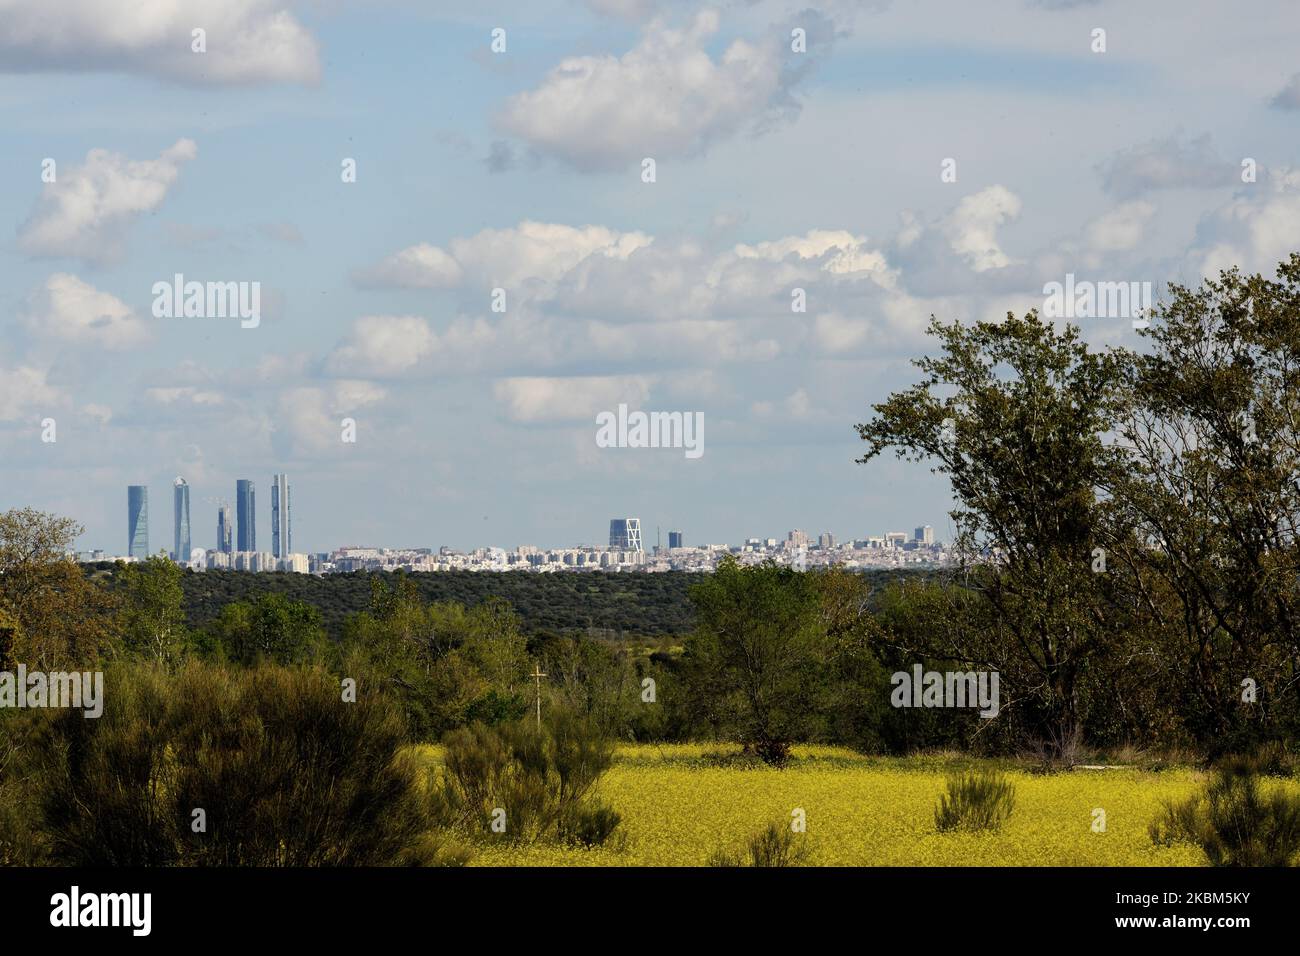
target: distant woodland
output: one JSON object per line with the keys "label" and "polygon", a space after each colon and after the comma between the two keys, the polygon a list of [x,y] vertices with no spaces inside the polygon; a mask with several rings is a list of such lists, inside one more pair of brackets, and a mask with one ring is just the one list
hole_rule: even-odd
{"label": "distant woodland", "polygon": [[[685,636],[695,627],[695,614],[687,593],[691,584],[700,582],[702,576],[687,572],[641,573],[584,572],[564,573],[450,571],[405,574],[426,602],[454,601],[471,608],[495,597],[506,601],[519,616],[524,633],[585,634],[613,639],[645,637]],[[348,615],[369,610],[373,577],[392,582],[397,574],[359,572],[318,576],[298,574],[207,571],[185,573],[181,579],[184,611],[190,628],[199,628],[216,618],[226,604],[249,600],[267,591],[316,607],[330,636],[338,636]],[[879,587],[891,580],[923,580],[926,572],[882,570],[863,574]],[[86,566],[90,575],[113,587],[114,564],[107,562]]]}

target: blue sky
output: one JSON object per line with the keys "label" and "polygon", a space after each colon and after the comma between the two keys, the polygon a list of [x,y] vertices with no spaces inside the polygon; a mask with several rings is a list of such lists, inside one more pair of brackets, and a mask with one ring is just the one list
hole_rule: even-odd
{"label": "blue sky", "polygon": [[[0,508],[29,505],[73,516],[87,527],[80,546],[125,551],[125,486],[144,482],[153,489],[152,547],[171,544],[170,480],[190,480],[195,545],[215,544],[215,498],[233,499],[235,478],[253,477],[268,522],[270,475],[286,470],[293,485],[295,551],[359,544],[424,547],[602,542],[610,516],[633,515],[699,543],[827,530],[848,538],[931,523],[946,537],[949,492],[925,467],[882,460],[861,467],[854,424],[910,376],[929,314],[971,320],[1042,306],[1042,286],[1071,272],[1099,281],[1189,281],[1230,262],[1264,272],[1300,244],[1300,66],[1294,54],[1294,9],[1284,0],[1254,4],[1246,16],[1218,3],[921,2],[696,4],[634,0],[489,5],[201,0],[146,14],[119,0],[0,3],[0,238]],[[595,415],[618,406],[705,413],[705,455],[693,461],[676,450],[597,448]],[[262,321],[153,318],[151,287],[178,272],[190,279],[261,283]],[[1126,322],[1091,320],[1090,340],[1138,345]],[[791,288],[807,289],[808,312],[790,312]],[[207,29],[208,52],[190,52],[192,27]],[[341,418],[357,420],[357,443],[339,441]],[[807,53],[789,49],[794,26],[808,31]],[[655,157],[657,181],[641,182],[640,159]],[[507,290],[506,314],[488,308],[494,287]],[[941,182],[940,162],[956,159],[957,182]],[[340,163],[355,158],[357,182],[341,182]],[[42,183],[43,159],[57,161],[57,181]],[[41,441],[43,419],[57,422],[57,442]],[[496,27],[506,30],[506,52],[488,48]],[[1106,29],[1106,52],[1092,52],[1093,29]],[[1241,181],[1245,157],[1258,164],[1256,181]]]}

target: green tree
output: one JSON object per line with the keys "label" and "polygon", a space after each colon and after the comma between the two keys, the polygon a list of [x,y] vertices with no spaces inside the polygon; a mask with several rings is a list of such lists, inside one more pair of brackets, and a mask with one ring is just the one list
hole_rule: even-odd
{"label": "green tree", "polygon": [[122,611],[124,644],[127,651],[138,657],[168,666],[181,658],[187,643],[186,620],[183,608],[182,568],[162,554],[151,556],[142,562],[123,565],[119,577],[124,590],[124,602]]}
{"label": "green tree", "polygon": [[1107,513],[1099,494],[1123,463],[1103,439],[1118,411],[1114,389],[1123,368],[1119,356],[1090,352],[1073,325],[1059,331],[1032,311],[1021,320],[1010,313],[1003,322],[929,324],[942,354],[914,361],[923,380],[874,407],[875,418],[856,427],[868,447],[863,464],[892,447],[900,458],[933,462],[932,470],[948,478],[958,506],[951,514],[957,529],[957,548],[973,566],[968,580],[989,613],[975,613],[946,627],[941,621],[912,651],[927,656],[998,669],[1002,684],[1023,700],[1051,752],[1062,755],[1078,742],[1085,710],[1083,695],[1088,666],[1112,648],[1120,627],[1101,592],[1108,578],[1092,572],[1096,549],[1108,542]]}
{"label": "green tree", "polygon": [[747,749],[773,765],[786,762],[791,744],[815,736],[819,725],[818,701],[829,648],[812,577],[771,562],[746,567],[727,555],[713,574],[690,590],[699,623],[696,633],[687,640],[685,666],[694,700],[706,721],[722,732],[736,735]]}
{"label": "green tree", "polygon": [[0,512],[0,669],[19,662],[40,670],[84,669],[114,651],[116,639],[115,601],[103,588],[88,580],[68,554],[83,529],[75,521],[29,508]]}
{"label": "green tree", "polygon": [[250,603],[239,602],[225,606],[214,627],[217,640],[230,660],[246,665],[253,665],[263,661],[285,664],[300,663],[313,659],[322,653],[325,636],[319,612],[307,603],[290,600],[278,592],[266,592]]}
{"label": "green tree", "polygon": [[[1159,682],[1173,691],[1192,733],[1202,740],[1233,746],[1255,736],[1295,731],[1300,710],[1300,354],[1300,253],[1279,265],[1275,280],[1229,270],[1195,288],[1171,285],[1171,298],[1153,312],[1148,353],[1132,357],[1118,433],[1128,464],[1111,494],[1133,535],[1118,542],[1118,569],[1133,578],[1133,589],[1158,622],[1165,639],[1152,652],[1164,665]],[[1254,679],[1259,689],[1251,706],[1242,706],[1242,680]]]}

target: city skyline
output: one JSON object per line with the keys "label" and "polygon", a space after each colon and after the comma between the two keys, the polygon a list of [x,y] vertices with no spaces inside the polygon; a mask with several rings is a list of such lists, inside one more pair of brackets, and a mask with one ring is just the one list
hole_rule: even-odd
{"label": "city skyline", "polygon": [[[193,546],[190,534],[190,485],[182,475],[173,478],[173,559],[184,563],[194,550],[232,554],[256,554],[256,483],[254,479],[236,479],[236,497],[241,517],[235,522],[244,532],[236,531],[232,542],[231,505],[222,499],[206,498],[216,510],[216,540],[213,547]],[[337,542],[325,550],[292,551],[291,494],[287,473],[276,473],[272,479],[271,509],[273,549],[266,553],[281,561],[295,554],[320,554],[359,548],[401,551],[403,546],[341,544]],[[542,545],[517,543],[508,549],[498,545],[480,543],[463,549],[467,552],[496,549],[514,552],[537,547],[546,550],[616,550],[640,553],[651,549],[645,548],[639,516],[609,519],[608,545],[602,546],[582,542]],[[129,485],[128,490],[128,547],[122,556],[140,560],[148,556],[148,485]],[[848,542],[908,541],[930,546],[936,544],[932,525],[917,526],[910,539],[905,532],[885,531],[882,536],[848,537]],[[787,541],[798,548],[808,549],[812,540],[808,533],[798,528],[788,531]],[[683,529],[669,529],[667,551],[687,548]],[[825,550],[836,546],[835,532],[824,531],[817,535],[817,548]],[[770,548],[778,543],[777,538],[748,536],[740,539],[746,547],[763,543]],[[80,546],[77,552],[112,554],[110,549]],[[657,525],[653,554],[662,551],[661,532]],[[715,548],[731,544],[727,541],[716,541],[692,547]],[[412,546],[404,550],[430,550],[432,545]],[[445,551],[451,547],[444,543],[438,546]]]}
{"label": "city skyline", "polygon": [[[0,215],[11,241],[0,252],[0,455],[6,463],[0,503],[68,515],[87,527],[83,545],[121,547],[120,487],[132,483],[226,489],[240,476],[295,475],[294,548],[319,552],[339,540],[562,541],[600,516],[637,510],[646,522],[690,529],[692,540],[737,540],[761,523],[843,529],[885,526],[896,514],[942,516],[951,509],[949,484],[927,464],[880,458],[864,466],[854,425],[914,377],[910,359],[934,351],[924,332],[930,316],[966,322],[1051,307],[1047,290],[1136,283],[1160,300],[1170,279],[1190,284],[1228,264],[1267,272],[1300,242],[1294,4],[1261,0],[1248,16],[1211,3],[940,2],[921,18],[902,4],[795,4],[766,0],[698,11],[677,4],[544,2],[508,11],[439,5],[239,4],[198,56],[170,6],[143,28],[124,6],[69,19],[0,9],[0,119],[6,131]],[[695,449],[599,442],[600,421],[622,409],[708,424]],[[1089,343],[1143,347],[1128,319],[1077,311],[1067,302]],[[1225,47],[1251,51],[1206,75]]]}

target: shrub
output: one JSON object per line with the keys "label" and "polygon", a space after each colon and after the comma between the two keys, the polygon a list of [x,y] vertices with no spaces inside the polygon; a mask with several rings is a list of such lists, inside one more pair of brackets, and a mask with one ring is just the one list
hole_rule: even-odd
{"label": "shrub", "polygon": [[949,778],[946,793],[942,795],[935,812],[936,827],[942,832],[962,829],[978,831],[999,829],[1013,811],[1015,802],[1015,788],[1005,775],[996,771],[985,770],[962,773]]}
{"label": "shrub", "polygon": [[33,740],[34,732],[39,727],[36,714],[0,709],[0,866],[35,866],[44,862],[43,841],[36,825],[37,808],[32,797],[30,754],[39,743]]}
{"label": "shrub", "polygon": [[614,834],[621,820],[621,815],[610,807],[602,804],[596,804],[588,807],[579,807],[561,819],[558,832],[561,840],[568,843],[589,848],[604,845]]}
{"label": "shrub", "polygon": [[1189,842],[1200,846],[1213,866],[1293,866],[1300,854],[1300,798],[1277,788],[1266,794],[1261,792],[1258,762],[1250,759],[1234,758],[1219,766],[1205,790],[1181,802],[1166,804],[1162,813],[1150,824],[1149,833],[1154,843],[1167,846],[1177,842]]}
{"label": "shrub", "polygon": [[49,717],[50,742],[38,759],[41,822],[54,862],[86,866],[127,865],[309,866],[455,864],[462,856],[430,829],[423,785],[404,747],[405,728],[399,712],[379,695],[359,695],[355,703],[343,702],[338,680],[319,670],[264,665],[250,672],[191,663],[175,676],[142,667],[112,670],[106,676],[109,705],[100,719],[88,720],[75,711]]}
{"label": "shrub", "polygon": [[1300,759],[1285,741],[1273,741],[1261,745],[1249,759],[1260,775],[1276,777],[1289,777],[1295,775],[1300,764]]}
{"label": "shrub", "polygon": [[710,857],[710,865],[717,867],[786,867],[802,865],[807,856],[807,848],[805,840],[794,833],[790,826],[783,821],[774,821],[748,839],[745,849],[739,851],[719,850]]}
{"label": "shrub", "polygon": [[[443,771],[433,794],[434,817],[443,823],[479,839],[500,839],[512,842],[554,841],[587,846],[603,845],[620,824],[620,814],[596,801],[591,792],[612,761],[613,745],[594,720],[556,707],[539,729],[529,718],[493,726],[478,723],[450,732],[444,740],[446,750]],[[493,829],[493,823],[501,820],[500,811],[504,811],[504,830]]]}

